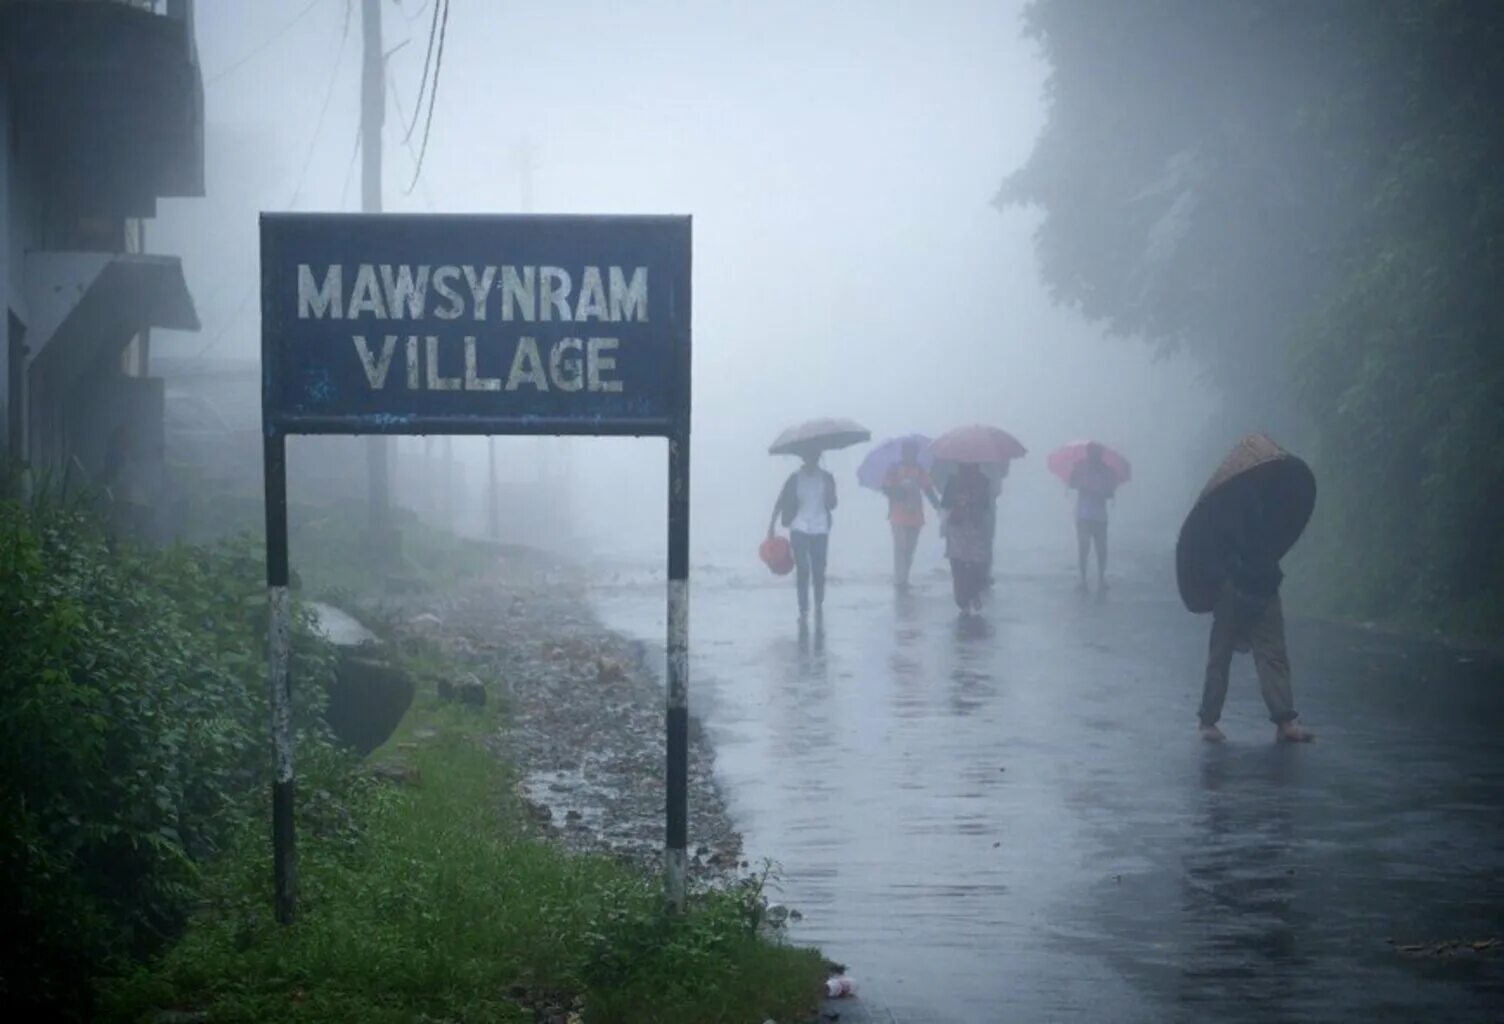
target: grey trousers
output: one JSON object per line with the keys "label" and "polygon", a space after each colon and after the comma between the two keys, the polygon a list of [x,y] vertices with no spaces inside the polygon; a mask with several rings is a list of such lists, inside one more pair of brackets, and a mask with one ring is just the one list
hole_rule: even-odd
{"label": "grey trousers", "polygon": [[1272,722],[1282,724],[1298,717],[1294,706],[1281,603],[1278,595],[1266,603],[1256,602],[1225,585],[1214,610],[1202,699],[1198,715],[1203,726],[1212,726],[1220,719],[1228,688],[1231,661],[1235,650],[1251,650],[1262,695]]}

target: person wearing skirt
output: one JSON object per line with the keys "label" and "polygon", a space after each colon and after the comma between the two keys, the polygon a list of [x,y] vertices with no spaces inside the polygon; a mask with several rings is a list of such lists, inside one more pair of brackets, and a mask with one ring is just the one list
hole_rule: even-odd
{"label": "person wearing skirt", "polygon": [[990,529],[993,502],[992,485],[977,463],[962,463],[946,483],[940,506],[946,513],[946,555],[951,565],[955,601],[963,615],[974,614],[980,607],[981,595],[987,584],[989,570],[991,542]]}

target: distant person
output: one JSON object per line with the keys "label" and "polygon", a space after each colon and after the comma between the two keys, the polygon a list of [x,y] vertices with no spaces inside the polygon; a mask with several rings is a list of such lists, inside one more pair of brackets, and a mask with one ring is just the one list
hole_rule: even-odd
{"label": "distant person", "polygon": [[1207,742],[1221,742],[1226,738],[1218,727],[1228,688],[1231,659],[1235,651],[1251,651],[1263,698],[1275,727],[1278,742],[1308,742],[1315,737],[1296,721],[1279,589],[1283,579],[1277,555],[1269,551],[1265,540],[1270,534],[1263,521],[1266,513],[1260,493],[1250,488],[1237,493],[1224,522],[1223,548],[1225,555],[1222,586],[1214,608],[1203,694],[1199,710],[1200,734]]}
{"label": "distant person", "polygon": [[900,460],[885,476],[882,489],[889,499],[889,519],[893,537],[894,555],[894,584],[900,590],[908,588],[911,569],[919,537],[925,524],[924,500],[928,500],[933,507],[940,506],[930,477],[918,460],[918,443],[910,438],[902,443]]}
{"label": "distant person", "polygon": [[1078,589],[1083,592],[1087,591],[1087,568],[1090,551],[1095,544],[1099,594],[1106,591],[1108,503],[1114,496],[1119,477],[1104,460],[1102,446],[1094,442],[1087,445],[1085,459],[1077,463],[1071,472],[1068,486],[1077,491],[1075,518],[1078,543],[1079,578]]}
{"label": "distant person", "polygon": [[813,452],[803,456],[803,463],[785,482],[775,502],[767,533],[772,537],[779,520],[789,530],[795,563],[800,625],[807,620],[810,607],[810,589],[813,582],[815,616],[818,621],[823,615],[829,536],[832,523],[832,513],[838,503],[834,476],[820,466],[818,453]]}
{"label": "distant person", "polygon": [[991,554],[994,500],[992,483],[977,463],[961,463],[946,483],[940,504],[945,513],[946,554],[951,564],[954,598],[963,615],[974,614],[980,607],[981,595],[986,586]]}

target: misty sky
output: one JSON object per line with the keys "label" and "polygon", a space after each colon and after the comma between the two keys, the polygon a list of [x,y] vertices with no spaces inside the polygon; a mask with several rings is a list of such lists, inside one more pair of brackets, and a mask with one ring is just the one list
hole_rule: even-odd
{"label": "misty sky", "polygon": [[[1002,542],[1059,544],[1073,558],[1068,502],[1043,460],[1056,443],[1092,434],[1132,456],[1137,476],[1117,505],[1120,526],[1166,546],[1205,467],[1194,462],[1208,405],[1191,364],[1153,362],[1142,344],[1101,335],[1071,312],[1053,308],[1036,275],[1031,240],[1036,214],[988,205],[1002,178],[1023,162],[1043,122],[1044,65],[1019,29],[1019,3],[505,3],[498,0],[453,0],[432,135],[420,187],[404,196],[414,165],[395,103],[388,106],[385,164],[387,210],[511,213],[529,196],[535,213],[684,213],[694,216],[695,558],[750,559],[778,485],[794,464],[764,454],[773,435],[789,422],[823,414],[855,417],[879,435],[986,421],[1013,431],[1030,449],[1005,492]],[[198,0],[196,33],[206,83],[208,198],[167,202],[149,230],[152,247],[182,255],[205,328],[199,335],[158,335],[156,352],[253,359],[258,349],[256,213],[263,209],[357,209],[360,173],[352,158],[358,111],[361,29],[355,0],[345,40],[346,0],[324,0],[279,37],[308,0]],[[578,485],[579,532],[595,546],[635,554],[662,550],[663,442],[572,441],[571,472]],[[857,449],[828,460],[844,488],[833,561],[878,566],[888,559],[881,499],[854,486]],[[429,28],[421,0],[383,1],[386,40],[392,84],[402,110],[411,117]],[[539,441],[506,443],[516,475],[536,471]],[[477,456],[483,441],[458,445]]]}

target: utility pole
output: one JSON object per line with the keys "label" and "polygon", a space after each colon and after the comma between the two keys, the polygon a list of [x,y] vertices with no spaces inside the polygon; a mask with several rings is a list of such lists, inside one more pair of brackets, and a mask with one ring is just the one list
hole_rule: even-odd
{"label": "utility pole", "polygon": [[[380,0],[362,0],[363,56],[361,102],[362,213],[379,213],[382,209],[382,138],[385,98]],[[367,440],[369,524],[371,547],[383,557],[393,555],[396,538],[392,536],[388,444],[383,435],[368,435]]]}

